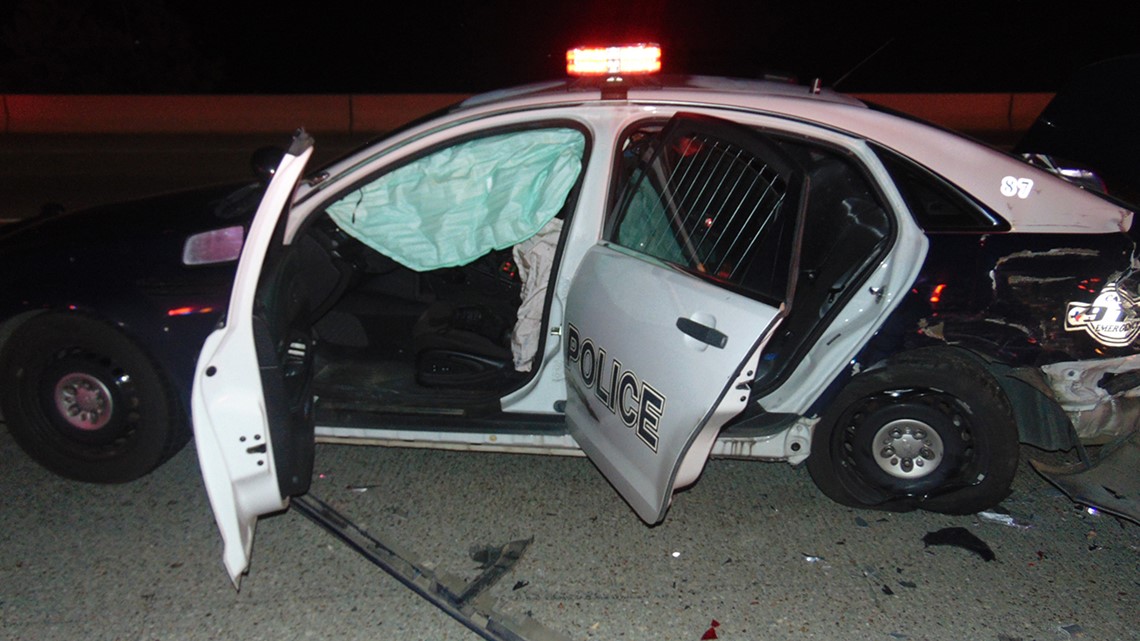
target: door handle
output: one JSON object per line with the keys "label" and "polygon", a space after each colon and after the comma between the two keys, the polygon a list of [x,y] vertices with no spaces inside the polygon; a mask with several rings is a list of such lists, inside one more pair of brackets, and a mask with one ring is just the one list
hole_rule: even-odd
{"label": "door handle", "polygon": [[679,330],[690,337],[700,342],[717,348],[722,349],[726,346],[728,338],[725,334],[713,328],[688,318],[680,317],[676,321],[676,325]]}

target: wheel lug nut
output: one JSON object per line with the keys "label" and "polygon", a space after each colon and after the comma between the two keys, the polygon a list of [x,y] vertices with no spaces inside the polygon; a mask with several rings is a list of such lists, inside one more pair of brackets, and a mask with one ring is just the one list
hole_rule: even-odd
{"label": "wheel lug nut", "polygon": [[888,458],[893,457],[895,453],[894,449],[890,447],[887,447],[880,451],[880,456],[883,458]]}

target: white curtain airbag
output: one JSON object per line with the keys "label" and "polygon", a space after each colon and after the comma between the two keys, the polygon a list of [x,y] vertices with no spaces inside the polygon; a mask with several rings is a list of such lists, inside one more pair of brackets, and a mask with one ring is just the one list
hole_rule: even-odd
{"label": "white curtain airbag", "polygon": [[586,137],[575,129],[559,128],[513,132],[472,140],[437,151],[394,170],[334,203],[326,211],[346,233],[411,269],[423,271],[466,264],[490,251],[510,247],[534,235],[559,212],[580,171]]}

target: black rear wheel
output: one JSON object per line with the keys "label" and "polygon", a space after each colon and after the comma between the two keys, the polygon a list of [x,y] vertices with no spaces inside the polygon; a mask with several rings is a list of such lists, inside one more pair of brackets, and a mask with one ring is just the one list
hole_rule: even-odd
{"label": "black rear wheel", "polygon": [[975,358],[953,349],[924,349],[892,359],[886,366],[854,377],[825,412],[815,430],[808,468],[818,487],[833,500],[849,506],[901,511],[918,508],[962,515],[983,510],[1001,501],[1008,493],[1018,462],[1018,433],[1009,402],[994,377]]}
{"label": "black rear wheel", "polygon": [[34,317],[13,332],[0,355],[0,402],[6,423],[15,440],[33,459],[52,471],[66,477],[89,482],[112,483],[129,481],[143,476],[173,455],[189,440],[190,433],[159,369],[133,341],[106,323],[74,315],[50,314]]}

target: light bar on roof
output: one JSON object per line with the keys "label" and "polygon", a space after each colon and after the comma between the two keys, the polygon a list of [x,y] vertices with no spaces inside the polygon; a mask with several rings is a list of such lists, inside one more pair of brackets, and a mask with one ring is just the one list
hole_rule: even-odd
{"label": "light bar on roof", "polygon": [[658,72],[661,68],[661,48],[653,43],[616,47],[583,47],[567,50],[567,74],[574,76],[608,76],[649,74]]}

